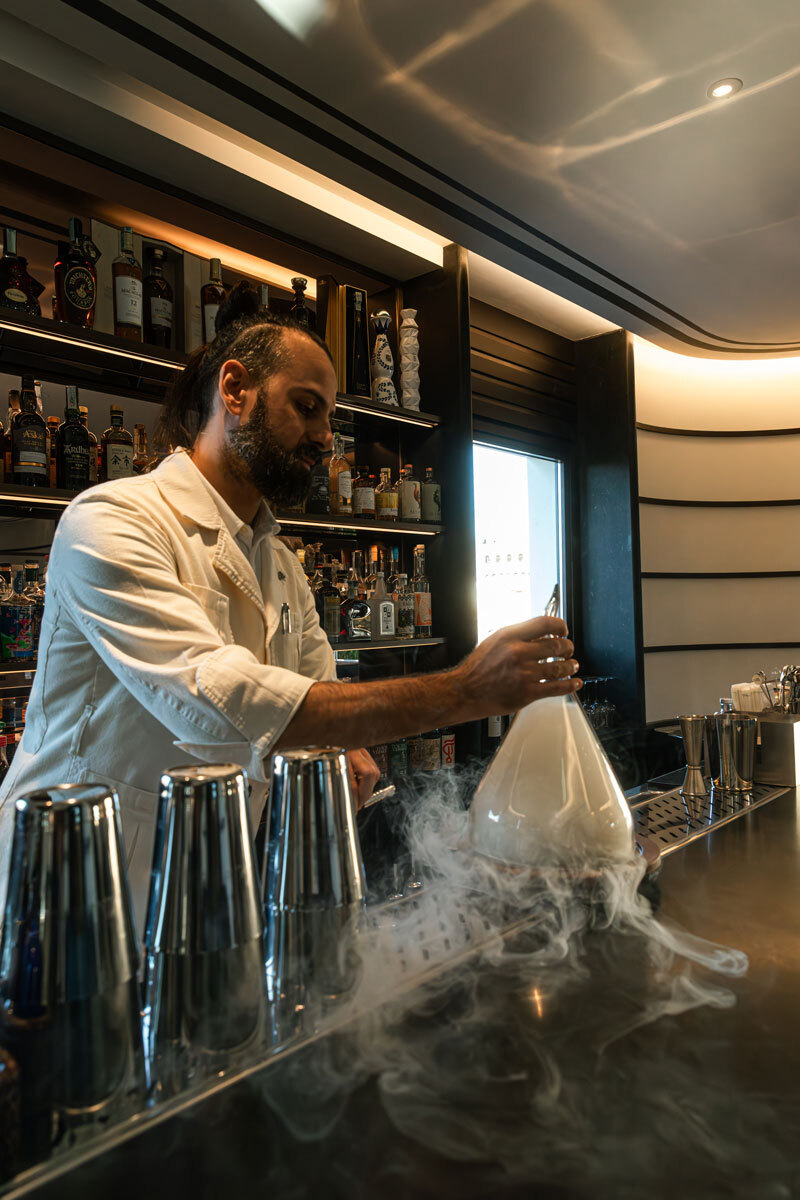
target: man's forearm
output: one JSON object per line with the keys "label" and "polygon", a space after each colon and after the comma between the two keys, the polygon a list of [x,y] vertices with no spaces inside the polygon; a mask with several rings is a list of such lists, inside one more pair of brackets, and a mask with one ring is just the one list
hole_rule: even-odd
{"label": "man's forearm", "polygon": [[297,712],[274,747],[280,750],[312,745],[331,745],[351,749],[393,741],[442,726],[471,720],[480,715],[465,695],[457,671],[445,671],[414,677],[404,677],[383,681],[349,684],[318,682],[311,687]]}

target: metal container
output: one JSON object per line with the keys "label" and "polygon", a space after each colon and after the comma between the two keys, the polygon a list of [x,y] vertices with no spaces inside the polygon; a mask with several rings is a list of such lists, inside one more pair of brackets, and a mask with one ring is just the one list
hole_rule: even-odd
{"label": "metal container", "polygon": [[148,1056],[154,1079],[167,1093],[182,1088],[194,1075],[219,1071],[262,1043],[265,1031],[264,943],[259,881],[250,826],[246,776],[236,765],[178,767],[162,775],[151,881],[145,929],[145,1028]]}
{"label": "metal container", "polygon": [[72,1129],[138,1107],[144,1095],[144,1064],[137,978],[138,956],[117,795],[102,785],[64,784],[17,799],[0,957],[0,1039],[19,1062],[22,1082],[23,1139],[27,1157],[41,1157],[66,1126]]}
{"label": "metal container", "polygon": [[757,718],[733,713],[724,713],[716,715],[716,726],[720,757],[720,786],[724,792],[752,792],[754,774],[756,738],[758,723]]}
{"label": "metal container", "polygon": [[269,999],[288,1017],[305,1007],[312,996],[330,1002],[347,994],[356,982],[357,965],[349,937],[365,914],[365,879],[346,758],[343,750],[326,748],[288,751],[273,756],[264,872],[264,905],[267,943],[266,966]]}
{"label": "metal container", "polygon": [[706,715],[679,716],[679,721],[687,763],[686,771],[681,791],[689,816],[695,819],[699,814],[699,803],[706,799],[708,793],[703,772],[703,758],[706,730]]}

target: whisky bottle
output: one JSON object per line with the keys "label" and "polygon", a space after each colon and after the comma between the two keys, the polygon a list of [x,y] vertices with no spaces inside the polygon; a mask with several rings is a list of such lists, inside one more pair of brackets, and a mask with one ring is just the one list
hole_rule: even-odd
{"label": "whisky bottle", "polygon": [[329,464],[330,512],[338,514],[348,514],[352,512],[352,476],[349,462],[344,456],[344,441],[341,435],[337,433],[334,437],[333,455]]}
{"label": "whisky bottle", "polygon": [[372,612],[372,637],[374,641],[395,636],[395,607],[392,599],[388,596],[386,591],[383,572],[378,570],[375,586],[370,599],[370,604]]}
{"label": "whisky bottle", "polygon": [[86,328],[92,328],[94,319],[97,285],[95,264],[100,255],[90,238],[83,234],[82,223],[78,218],[69,218],[69,245],[59,242],[59,256],[54,266],[55,283],[54,316],[56,320],[73,324]]}
{"label": "whisky bottle", "polygon": [[150,271],[143,281],[144,339],[146,343],[167,349],[171,348],[173,324],[173,289],[164,276],[163,265],[165,254],[163,248],[155,247],[151,251]]}
{"label": "whisky bottle", "polygon": [[390,744],[389,749],[390,778],[395,782],[405,778],[408,774],[408,747],[406,739],[400,739]]}
{"label": "whisky bottle", "polygon": [[455,731],[451,726],[441,730],[441,766],[446,769],[451,769],[455,768]]}
{"label": "whisky bottle", "polygon": [[103,432],[101,440],[101,464],[100,477],[102,482],[131,476],[133,472],[133,461],[134,453],[132,434],[123,427],[124,413],[120,405],[110,405],[110,426]]}
{"label": "whisky bottle", "polygon": [[371,635],[371,612],[369,604],[358,595],[358,586],[355,578],[349,578],[347,588],[347,598],[341,603],[342,631],[342,637],[347,641],[360,640],[369,640]]}
{"label": "whisky bottle", "polygon": [[310,311],[306,306],[304,294],[308,283],[307,279],[302,277],[293,277],[290,282],[295,294],[290,309],[289,315],[292,321],[303,328],[308,329],[314,328]]}
{"label": "whisky bottle", "polygon": [[48,461],[48,482],[50,487],[58,487],[58,433],[60,422],[58,416],[48,416],[46,424],[47,449]]}
{"label": "whisky bottle", "polygon": [[422,752],[422,769],[429,772],[439,770],[441,766],[441,732],[437,729],[423,733],[422,738],[423,743]]}
{"label": "whisky bottle", "polygon": [[47,451],[46,422],[37,408],[33,376],[23,376],[20,400],[20,411],[13,415],[11,429],[13,483],[29,487],[47,487],[49,483],[49,465]]}
{"label": "whisky bottle", "polygon": [[416,637],[430,637],[432,632],[432,610],[430,586],[425,571],[425,553],[424,546],[420,545],[414,548],[414,573],[411,583],[415,603],[414,624]]}
{"label": "whisky bottle", "polygon": [[134,425],[134,441],[133,474],[137,475],[142,474],[147,472],[149,465],[149,459],[147,447],[147,442],[146,425],[138,423]]}
{"label": "whisky bottle", "polygon": [[8,393],[8,417],[4,434],[3,445],[4,478],[6,482],[13,482],[12,443],[12,422],[14,414],[20,411],[20,393],[18,389],[10,389]]}
{"label": "whisky bottle", "polygon": [[201,302],[203,337],[205,343],[212,343],[216,336],[216,317],[225,295],[222,279],[221,259],[210,259],[210,279],[201,289]]}
{"label": "whisky bottle", "polygon": [[375,488],[369,484],[368,466],[360,466],[357,477],[353,482],[353,515],[368,519],[375,519]]}
{"label": "whisky bottle", "polygon": [[88,433],[90,453],[89,462],[89,481],[90,485],[98,483],[98,440],[96,436],[88,427],[88,408],[85,406],[79,406],[79,414],[81,423]]}
{"label": "whisky bottle", "polygon": [[413,638],[415,631],[415,602],[414,593],[409,589],[406,575],[401,573],[397,577],[395,592],[395,598],[397,614],[397,637],[402,638]]}
{"label": "whisky bottle", "polygon": [[414,476],[412,466],[408,463],[404,469],[404,473],[399,490],[399,518],[404,521],[419,522],[421,518],[420,483]]}
{"label": "whisky bottle", "polygon": [[434,524],[441,524],[441,488],[438,482],[434,479],[433,468],[426,467],[426,476],[421,489],[421,517],[423,522]]}
{"label": "whisky bottle", "polygon": [[3,228],[3,256],[0,260],[0,308],[35,316],[41,316],[41,310],[38,299],[44,288],[27,273],[27,260],[17,254],[17,230],[10,228]]}
{"label": "whisky bottle", "polygon": [[391,483],[391,468],[380,468],[380,481],[375,490],[376,512],[376,518],[382,521],[396,521],[398,516],[398,495]]}
{"label": "whisky bottle", "polygon": [[66,390],[65,418],[58,431],[57,475],[59,487],[72,491],[80,492],[90,485],[91,448],[88,430],[81,424],[78,400],[78,388],[69,385]]}
{"label": "whisky bottle", "polygon": [[306,505],[306,512],[319,515],[324,515],[330,512],[330,488],[329,465],[323,461],[319,461],[312,469],[310,475],[310,489]]}
{"label": "whisky bottle", "polygon": [[24,595],[24,564],[12,564],[13,586],[11,592],[4,592],[0,602],[0,651],[3,661],[13,661],[33,658],[34,649],[34,601],[28,596]]}
{"label": "whisky bottle", "polygon": [[133,231],[131,227],[123,227],[120,232],[120,253],[112,262],[115,335],[134,341],[142,341],[142,299],[143,295],[142,280],[142,268],[134,254]]}

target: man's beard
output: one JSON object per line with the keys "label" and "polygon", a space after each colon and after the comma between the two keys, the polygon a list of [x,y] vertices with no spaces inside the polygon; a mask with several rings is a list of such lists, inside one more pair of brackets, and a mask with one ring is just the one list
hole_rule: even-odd
{"label": "man's beard", "polygon": [[253,484],[272,505],[297,506],[307,499],[311,488],[311,472],[307,461],[314,456],[317,462],[322,458],[310,445],[305,448],[305,461],[295,452],[284,449],[275,438],[270,425],[264,394],[260,392],[247,422],[228,433],[223,452],[227,468],[238,479],[245,479]]}

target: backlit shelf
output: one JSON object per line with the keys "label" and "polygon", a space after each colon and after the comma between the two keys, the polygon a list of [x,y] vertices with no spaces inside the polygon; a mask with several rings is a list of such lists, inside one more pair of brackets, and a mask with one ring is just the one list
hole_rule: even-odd
{"label": "backlit shelf", "polygon": [[396,650],[394,649],[411,650],[428,646],[441,645],[445,643],[446,639],[442,637],[432,637],[430,638],[389,638],[378,640],[354,640],[331,643],[334,652],[349,651]]}
{"label": "backlit shelf", "polygon": [[432,537],[442,532],[444,526],[400,521],[388,522],[359,518],[333,515],[299,514],[275,514],[282,527],[303,528],[335,531],[391,534],[416,537]]}

